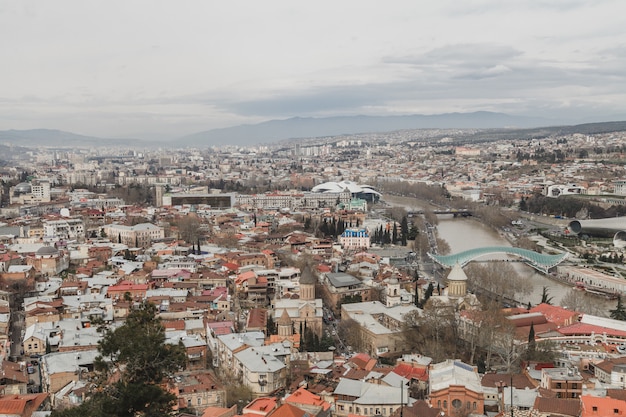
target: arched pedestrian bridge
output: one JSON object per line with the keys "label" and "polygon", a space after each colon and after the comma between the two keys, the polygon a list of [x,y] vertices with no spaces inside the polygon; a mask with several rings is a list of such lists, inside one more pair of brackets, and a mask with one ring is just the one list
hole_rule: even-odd
{"label": "arched pedestrian bridge", "polygon": [[436,262],[444,267],[449,268],[453,267],[457,263],[463,267],[473,260],[483,256],[494,254],[503,254],[514,255],[522,258],[525,263],[542,272],[547,273],[549,269],[557,265],[566,259],[569,254],[565,253],[554,255],[548,255],[529,250],[514,247],[500,246],[494,246],[472,249],[452,255],[435,255],[428,252],[428,256]]}

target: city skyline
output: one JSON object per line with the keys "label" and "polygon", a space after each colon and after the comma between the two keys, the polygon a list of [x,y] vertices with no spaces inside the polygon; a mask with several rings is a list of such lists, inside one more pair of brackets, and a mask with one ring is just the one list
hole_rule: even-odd
{"label": "city skyline", "polygon": [[293,117],[426,114],[487,111],[576,122],[603,121],[626,115],[626,35],[621,27],[619,2],[571,0],[557,3],[538,1],[510,4],[488,0],[465,5],[449,1],[433,3],[395,2],[391,6],[373,2],[316,2],[313,8],[284,1],[231,3],[138,1],[130,3],[59,1],[51,4],[31,2],[0,2],[0,36],[11,41],[2,46],[7,59],[2,70],[4,84],[0,97],[0,130],[47,128],[103,137],[172,138],[212,129]]}

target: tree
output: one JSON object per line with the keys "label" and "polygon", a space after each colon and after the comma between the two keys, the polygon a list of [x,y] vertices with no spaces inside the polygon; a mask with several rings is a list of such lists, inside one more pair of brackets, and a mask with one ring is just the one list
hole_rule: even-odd
{"label": "tree", "polygon": [[542,289],[542,296],[540,304],[547,304],[551,305],[552,303],[553,297],[549,295],[549,291],[548,291],[547,287],[544,286]]}
{"label": "tree", "polygon": [[186,354],[184,346],[180,342],[176,345],[165,343],[165,330],[157,314],[157,309],[153,304],[144,302],[132,311],[123,325],[114,330],[106,329],[98,347],[99,355],[94,362],[95,374],[95,387],[90,397],[77,407],[63,412],[54,412],[52,416],[89,416],[102,417],[115,416],[124,417],[147,416],[170,416],[177,397],[160,387],[163,382],[186,365]]}
{"label": "tree", "polygon": [[417,311],[409,313],[405,316],[405,324],[403,330],[405,340],[410,348],[433,358],[436,363],[451,357],[457,357],[458,337],[457,332],[458,326],[454,307],[447,303],[431,297],[426,303],[422,312]]}
{"label": "tree", "polygon": [[356,352],[360,352],[365,351],[366,347],[366,342],[363,337],[360,327],[359,323],[354,320],[350,318],[346,318],[341,320],[337,328],[338,336],[344,343],[346,346],[350,346],[352,350]]}
{"label": "tree", "polygon": [[570,289],[560,301],[560,305],[572,311],[599,316],[603,314],[602,305],[594,300],[593,296],[589,296],[586,292],[576,289]]}
{"label": "tree", "polygon": [[616,308],[614,310],[610,310],[610,318],[617,320],[626,321],[626,310],[623,305],[622,302],[621,296],[619,296],[618,295]]}
{"label": "tree", "polygon": [[408,236],[409,234],[408,221],[406,216],[403,216],[401,222],[401,244],[404,246],[408,245],[407,244]]}

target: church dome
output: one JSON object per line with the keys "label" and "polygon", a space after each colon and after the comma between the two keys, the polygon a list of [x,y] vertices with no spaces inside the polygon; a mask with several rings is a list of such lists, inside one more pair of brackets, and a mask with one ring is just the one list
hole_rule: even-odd
{"label": "church dome", "polygon": [[309,266],[305,266],[307,267],[304,267],[299,281],[300,285],[315,285],[316,283],[316,278],[311,269]]}
{"label": "church dome", "polygon": [[459,263],[456,263],[449,274],[447,278],[450,281],[467,281],[468,279],[467,275],[465,273]]}
{"label": "church dome", "polygon": [[58,255],[58,253],[59,253],[57,249],[51,246],[43,246],[37,250],[36,255],[41,256],[47,256]]}

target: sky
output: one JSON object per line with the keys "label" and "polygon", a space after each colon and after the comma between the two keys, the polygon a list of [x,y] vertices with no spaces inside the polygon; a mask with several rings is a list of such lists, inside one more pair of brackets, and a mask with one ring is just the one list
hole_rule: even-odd
{"label": "sky", "polygon": [[626,7],[623,0],[535,0],[513,1],[491,0],[396,0],[387,2],[367,0],[267,1],[157,0],[0,0],[0,130],[47,128],[94,136],[165,139],[211,129],[276,119],[356,115],[394,115],[486,111],[578,121],[610,120],[626,115],[626,30],[623,17]]}

